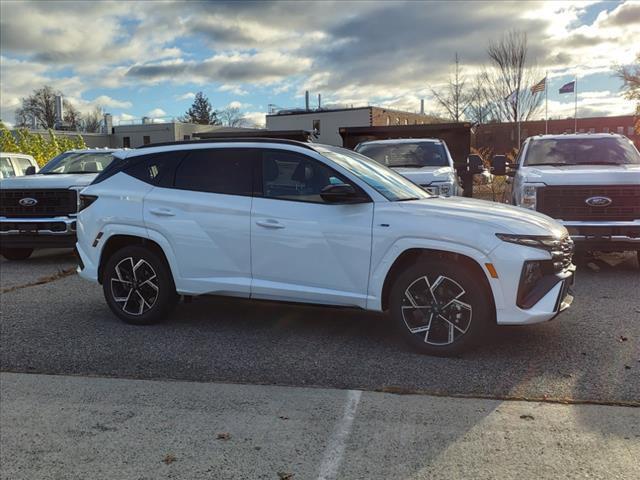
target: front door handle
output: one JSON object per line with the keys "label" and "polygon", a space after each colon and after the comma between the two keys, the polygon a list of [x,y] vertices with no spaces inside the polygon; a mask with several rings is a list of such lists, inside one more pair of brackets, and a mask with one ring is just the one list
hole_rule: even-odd
{"label": "front door handle", "polygon": [[149,210],[152,214],[160,216],[175,216],[175,213],[171,210],[167,208],[154,208]]}
{"label": "front door handle", "polygon": [[262,227],[274,229],[281,229],[286,227],[282,224],[276,220],[270,219],[268,220],[262,220],[256,221],[257,225]]}

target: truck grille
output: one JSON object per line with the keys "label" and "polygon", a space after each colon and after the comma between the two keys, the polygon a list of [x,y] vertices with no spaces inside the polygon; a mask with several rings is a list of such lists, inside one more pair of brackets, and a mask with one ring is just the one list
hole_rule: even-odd
{"label": "truck grille", "polygon": [[[77,192],[72,189],[27,190],[12,190],[0,189],[0,216],[9,217],[46,217],[63,216],[77,212]],[[19,203],[21,199],[35,199],[37,203],[30,205],[23,205]]]}
{"label": "truck grille", "polygon": [[[537,210],[553,218],[568,221],[572,220],[579,221],[627,221],[640,219],[640,185],[616,185],[608,186],[552,186],[542,187],[537,190]],[[607,206],[591,206],[586,203],[587,199],[598,196],[611,198],[611,204]]]}

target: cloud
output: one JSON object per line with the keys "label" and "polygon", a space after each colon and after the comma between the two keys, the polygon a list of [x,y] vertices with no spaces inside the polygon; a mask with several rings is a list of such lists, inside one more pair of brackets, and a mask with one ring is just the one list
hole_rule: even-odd
{"label": "cloud", "polygon": [[256,84],[264,83],[268,84],[305,71],[311,66],[311,60],[307,58],[291,56],[277,52],[261,52],[253,54],[235,52],[216,55],[203,61],[184,60],[180,58],[154,63],[146,63],[132,66],[126,76],[152,82],[165,81],[188,81],[202,83],[215,82],[250,82]]}
{"label": "cloud", "polygon": [[243,96],[248,94],[249,92],[243,89],[238,85],[228,84],[224,84],[216,89],[220,92],[230,92],[235,94],[236,95]]}
{"label": "cloud", "polygon": [[252,106],[252,104],[248,103],[243,103],[236,100],[231,102],[227,105],[228,108],[232,108],[243,109],[248,108]]}
{"label": "cloud", "polygon": [[247,120],[249,124],[258,128],[264,128],[266,124],[266,114],[263,112],[252,111],[250,112],[244,112],[242,117]]}
{"label": "cloud", "polygon": [[183,94],[175,96],[175,99],[178,100],[189,100],[194,99],[196,94],[192,92],[188,92]]}
{"label": "cloud", "polygon": [[167,112],[160,108],[155,108],[147,112],[146,116],[150,118],[158,118],[165,117],[167,116]]}

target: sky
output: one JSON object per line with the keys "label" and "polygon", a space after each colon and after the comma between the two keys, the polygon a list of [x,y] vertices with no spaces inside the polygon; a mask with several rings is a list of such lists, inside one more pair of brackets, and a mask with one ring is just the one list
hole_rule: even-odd
{"label": "sky", "polygon": [[114,124],[138,121],[144,116],[166,120],[183,115],[198,91],[204,91],[216,109],[237,106],[254,124],[261,125],[270,103],[281,108],[303,107],[305,90],[309,90],[314,105],[320,92],[324,106],[377,105],[417,112],[422,97],[428,113],[441,114],[430,92],[446,83],[457,51],[465,76],[470,79],[487,64],[487,46],[513,28],[527,33],[530,61],[549,78],[549,117],[554,118],[573,116],[574,100],[573,94],[558,95],[559,86],[577,77],[579,117],[632,114],[635,107],[622,97],[621,85],[612,68],[632,63],[640,48],[640,1],[589,1],[449,2],[389,1],[246,2],[236,1],[187,2],[123,1],[88,2],[72,1],[1,1],[0,6],[0,118],[10,125],[22,98],[46,84],[53,86],[81,111],[88,112],[97,106],[114,115]]}

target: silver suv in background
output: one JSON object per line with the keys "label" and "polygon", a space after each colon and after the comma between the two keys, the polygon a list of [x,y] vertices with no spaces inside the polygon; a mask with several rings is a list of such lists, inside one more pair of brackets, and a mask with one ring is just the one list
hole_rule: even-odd
{"label": "silver suv in background", "polygon": [[90,183],[113,159],[113,149],[84,149],[64,152],[51,160],[36,174],[26,176],[6,178],[0,181],[0,253],[6,258],[12,260],[27,259],[36,248],[74,247],[76,240],[76,216],[78,209],[78,192]]}
{"label": "silver suv in background", "polygon": [[451,196],[460,195],[462,191],[451,155],[444,141],[432,138],[415,138],[413,139],[401,139],[379,140],[363,142],[356,146],[355,151],[369,157],[386,166],[396,171],[413,182],[419,185],[429,193],[433,195]]}
{"label": "silver suv in background", "polygon": [[516,160],[514,169],[508,170],[504,164],[494,165],[493,173],[497,175],[514,176],[511,196],[513,204],[543,213],[561,222],[568,230],[578,249],[592,251],[640,251],[640,154],[632,142],[625,136],[614,134],[566,134],[562,135],[542,135],[528,138],[524,143]]}

